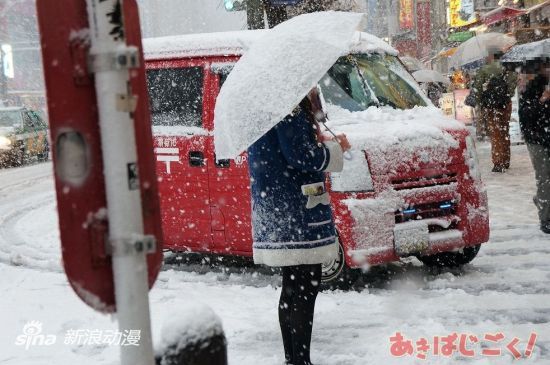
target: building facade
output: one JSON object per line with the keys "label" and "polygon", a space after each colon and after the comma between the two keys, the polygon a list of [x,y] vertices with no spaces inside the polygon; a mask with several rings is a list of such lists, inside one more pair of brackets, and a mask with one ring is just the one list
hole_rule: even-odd
{"label": "building facade", "polygon": [[385,1],[367,0],[366,5],[368,23],[366,31],[386,40],[403,55],[411,56],[427,62],[432,56],[434,39],[438,40],[438,31],[446,29],[446,21],[440,19],[446,19],[445,1],[425,0],[389,0]]}
{"label": "building facade", "polygon": [[0,38],[2,65],[0,75],[0,97],[4,105],[25,105],[37,109],[43,109],[45,105],[45,97],[38,29],[36,16],[35,1],[31,0],[1,0],[0,5]]}

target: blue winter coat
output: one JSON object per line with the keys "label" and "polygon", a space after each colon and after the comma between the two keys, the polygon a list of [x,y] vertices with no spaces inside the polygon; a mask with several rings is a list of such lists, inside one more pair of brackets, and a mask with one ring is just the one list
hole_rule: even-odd
{"label": "blue winter coat", "polygon": [[329,197],[325,189],[325,171],[341,171],[343,167],[342,149],[336,142],[318,143],[313,125],[308,120],[305,112],[299,108],[295,115],[288,116],[248,149],[249,167],[251,182],[254,263],[272,266],[286,266],[323,263],[335,258],[338,249]]}

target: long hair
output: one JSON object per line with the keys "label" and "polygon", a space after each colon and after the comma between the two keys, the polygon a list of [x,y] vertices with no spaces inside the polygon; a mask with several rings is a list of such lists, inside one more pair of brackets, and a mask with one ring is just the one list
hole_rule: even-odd
{"label": "long hair", "polygon": [[312,124],[315,131],[316,137],[318,141],[321,141],[321,127],[319,118],[321,113],[324,117],[324,112],[322,111],[322,107],[320,99],[318,93],[310,92],[300,103],[300,107],[305,111],[308,121]]}

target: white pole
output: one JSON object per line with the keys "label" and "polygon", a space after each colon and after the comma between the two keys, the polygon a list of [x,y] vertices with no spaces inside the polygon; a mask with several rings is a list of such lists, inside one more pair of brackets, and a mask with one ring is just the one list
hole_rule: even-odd
{"label": "white pole", "polygon": [[90,27],[92,70],[95,75],[95,85],[97,93],[106,190],[108,216],[109,220],[109,237],[113,250],[112,258],[116,305],[120,331],[140,330],[139,346],[121,346],[121,365],[153,365],[154,361],[152,346],[148,291],[146,253],[138,245],[143,236],[142,213],[139,185],[131,180],[137,159],[134,125],[130,112],[128,92],[129,72],[124,63],[124,56],[130,53],[124,39],[120,32],[122,21],[117,26],[117,10],[121,9],[123,0],[87,0]]}

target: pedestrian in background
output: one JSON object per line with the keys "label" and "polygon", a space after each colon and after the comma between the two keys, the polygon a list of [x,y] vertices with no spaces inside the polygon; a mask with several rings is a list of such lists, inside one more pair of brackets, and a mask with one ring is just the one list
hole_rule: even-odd
{"label": "pedestrian in background", "polygon": [[545,234],[550,234],[550,63],[546,61],[537,63],[524,70],[522,77],[526,82],[524,88],[520,93],[518,114],[521,129],[524,136],[535,172],[537,191],[533,201],[537,207],[540,221],[540,228]]}
{"label": "pedestrian in background", "polygon": [[475,77],[473,85],[476,102],[480,110],[480,122],[486,125],[488,129],[491,142],[492,160],[494,166],[492,171],[501,173],[509,169],[511,153],[510,148],[509,122],[511,117],[512,107],[511,99],[514,94],[517,83],[517,76],[512,72],[505,69],[498,61],[503,54],[500,50],[489,50],[489,54],[486,60],[487,64],[478,71]]}
{"label": "pedestrian in background", "polygon": [[253,255],[255,263],[282,268],[282,287],[279,305],[279,321],[282,334],[286,363],[294,365],[310,365],[310,347],[315,303],[321,282],[322,263],[335,259],[338,254],[338,242],[328,192],[325,185],[325,172],[340,172],[343,168],[343,152],[351,148],[344,134],[331,141],[321,136],[318,118],[324,118],[318,93],[314,88],[293,112],[248,149],[249,166],[251,182],[253,241]]}
{"label": "pedestrian in background", "polygon": [[470,91],[469,95],[465,98],[464,104],[472,108],[474,121],[474,125],[476,130],[475,134],[478,141],[484,141],[488,135],[487,130],[487,126],[481,118],[480,115],[479,105],[477,103],[477,98],[474,87],[475,75],[467,73],[466,79],[467,81],[466,86]]}

